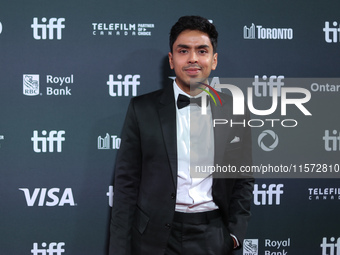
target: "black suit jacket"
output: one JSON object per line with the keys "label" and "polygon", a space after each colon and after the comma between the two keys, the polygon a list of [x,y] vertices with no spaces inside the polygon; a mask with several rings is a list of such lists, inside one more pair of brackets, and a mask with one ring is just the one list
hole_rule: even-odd
{"label": "black suit jacket", "polygon": [[[114,182],[114,196],[110,232],[110,255],[163,255],[167,244],[175,209],[177,182],[177,146],[176,123],[176,112],[173,86],[168,86],[163,90],[159,90],[145,95],[132,98],[127,113],[122,133],[122,140],[120,149],[117,155]],[[226,228],[242,242],[244,237],[250,215],[250,205],[252,196],[253,178],[213,178],[212,194],[214,201],[220,208]],[[218,125],[214,128],[215,148],[215,164],[221,165],[250,165],[252,160],[251,151],[251,138],[250,129],[239,124],[232,127],[228,125]],[[241,122],[250,116],[232,116],[232,97],[225,94],[220,94],[223,106],[211,106],[213,119],[232,119],[236,122]],[[240,141],[236,143],[229,143],[237,136]]]}

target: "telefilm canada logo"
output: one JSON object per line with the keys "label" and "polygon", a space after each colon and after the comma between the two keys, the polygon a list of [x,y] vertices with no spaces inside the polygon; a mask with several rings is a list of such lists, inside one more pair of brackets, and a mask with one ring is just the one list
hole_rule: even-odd
{"label": "telefilm canada logo", "polygon": [[[41,97],[44,93],[40,90],[44,90],[46,96],[72,96],[72,89],[71,87],[74,83],[74,75],[72,74],[68,76],[57,76],[49,74],[45,76],[44,82],[45,81],[44,86],[41,86],[40,78],[40,74],[23,74],[23,95],[30,96],[35,96],[40,95]],[[42,89],[41,87],[46,87]]]}
{"label": "telefilm canada logo", "polygon": [[323,29],[325,42],[330,43],[336,43],[340,42],[340,24],[336,21],[331,22],[327,21],[325,21],[325,25]]}
{"label": "telefilm canada logo", "polygon": [[327,200],[335,200],[340,201],[340,187],[311,187],[307,189],[308,195],[308,200],[318,201]]}
{"label": "telefilm canada logo", "polygon": [[150,36],[152,35],[152,31],[155,27],[155,24],[151,23],[111,23],[99,22],[96,22],[92,23],[92,34],[95,36],[134,36],[141,37]]}
{"label": "telefilm canada logo", "polygon": [[58,18],[52,17],[48,21],[46,17],[41,18],[40,22],[37,17],[33,17],[33,25],[32,23],[31,27],[33,30],[33,38],[36,40],[54,40],[56,37],[57,41],[62,39],[62,31],[65,27],[65,18]]}
{"label": "telefilm canada logo", "polygon": [[250,27],[244,26],[243,29],[243,38],[246,39],[261,39],[286,40],[292,40],[293,38],[293,29],[291,28],[266,28],[261,25],[255,25],[253,22]]}

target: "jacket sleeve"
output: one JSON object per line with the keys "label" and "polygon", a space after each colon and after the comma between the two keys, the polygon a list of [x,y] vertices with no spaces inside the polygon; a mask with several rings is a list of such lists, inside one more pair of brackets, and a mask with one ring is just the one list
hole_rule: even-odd
{"label": "jacket sleeve", "polygon": [[113,203],[110,227],[110,234],[109,255],[131,255],[131,233],[133,218],[135,213],[141,176],[142,158],[140,136],[137,118],[135,111],[134,99],[132,99],[128,108],[125,121],[123,127],[121,139],[122,139],[120,148],[117,155],[116,163],[114,173],[114,192]]}
{"label": "jacket sleeve", "polygon": [[[238,240],[240,245],[238,248],[242,246],[245,236],[251,214],[250,211],[250,206],[252,202],[252,195],[254,183],[254,179],[251,173],[241,173],[235,180],[232,192],[229,208],[229,218],[228,227],[231,233],[236,236]],[[240,160],[240,164],[238,167],[240,170],[240,166],[252,166],[252,145],[251,128],[247,125],[243,130],[243,147],[241,151]],[[245,114],[246,120],[246,124],[250,117],[249,111]]]}

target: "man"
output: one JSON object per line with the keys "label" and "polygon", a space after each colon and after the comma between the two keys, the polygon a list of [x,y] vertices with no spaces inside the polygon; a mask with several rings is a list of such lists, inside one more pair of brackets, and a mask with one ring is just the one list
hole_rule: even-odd
{"label": "man", "polygon": [[[207,107],[207,116],[199,126],[188,119],[200,111],[200,107],[196,105],[183,106],[191,103],[182,96],[199,97],[202,90],[190,84],[193,79],[206,83],[211,71],[217,67],[217,55],[216,51],[218,34],[213,24],[200,16],[184,16],[172,28],[170,34],[170,45],[169,62],[176,75],[173,85],[152,93],[133,98],[130,103],[123,128],[121,145],[116,162],[114,188],[114,198],[112,211],[110,245],[110,255],[172,255],[177,254],[200,255],[230,255],[232,250],[241,246],[250,216],[250,203],[252,195],[253,178],[215,178],[210,172],[201,178],[194,178],[189,172],[192,162],[197,163],[240,166],[251,164],[251,138],[249,128],[241,125],[233,127],[222,125],[212,128],[212,119],[232,119],[236,121],[250,116],[232,116],[232,97],[219,93],[223,105],[218,107],[210,103]],[[190,135],[194,131],[200,138]],[[199,146],[192,146],[193,142]],[[205,153],[200,153],[201,148]],[[191,152],[196,150],[197,154]]]}

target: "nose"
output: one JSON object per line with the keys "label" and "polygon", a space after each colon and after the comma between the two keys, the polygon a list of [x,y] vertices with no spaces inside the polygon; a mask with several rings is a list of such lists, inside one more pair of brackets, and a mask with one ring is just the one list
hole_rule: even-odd
{"label": "nose", "polygon": [[189,55],[188,62],[191,64],[199,62],[198,61],[197,55],[196,52],[192,51]]}

